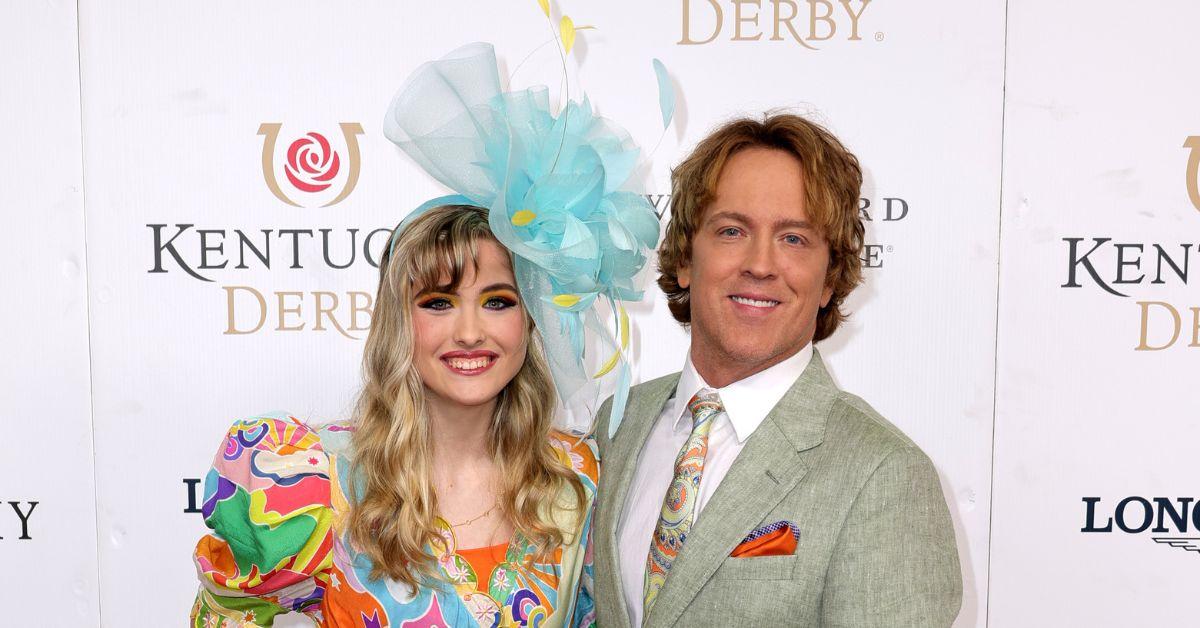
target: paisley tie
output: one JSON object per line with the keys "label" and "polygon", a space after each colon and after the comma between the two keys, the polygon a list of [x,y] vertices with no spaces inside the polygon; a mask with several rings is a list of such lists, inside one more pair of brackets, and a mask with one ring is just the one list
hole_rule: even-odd
{"label": "paisley tie", "polygon": [[685,541],[692,526],[704,464],[708,448],[708,438],[714,419],[723,409],[719,396],[712,389],[703,389],[690,400],[688,406],[692,416],[693,424],[691,433],[675,460],[674,476],[667,492],[654,533],[647,561],[644,585],[644,616],[648,615],[674,561]]}

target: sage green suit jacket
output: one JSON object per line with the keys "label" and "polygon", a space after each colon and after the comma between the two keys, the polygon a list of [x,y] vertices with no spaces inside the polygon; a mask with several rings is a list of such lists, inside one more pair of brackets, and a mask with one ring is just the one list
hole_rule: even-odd
{"label": "sage green suit jacket", "polygon": [[[859,398],[839,390],[829,376],[817,351],[807,369],[750,437],[694,526],[645,622],[646,626],[737,626],[939,627],[951,625],[961,607],[962,581],[953,528],[935,468],[921,449]],[[679,380],[678,373],[633,387],[623,421],[613,440],[607,438],[611,399],[599,411],[596,433],[602,462],[594,533],[596,618],[602,628],[629,626],[618,561],[646,561],[646,556],[618,556],[617,531],[642,446]],[[729,554],[753,528],[783,520],[795,523],[801,532],[795,555],[730,559]]]}

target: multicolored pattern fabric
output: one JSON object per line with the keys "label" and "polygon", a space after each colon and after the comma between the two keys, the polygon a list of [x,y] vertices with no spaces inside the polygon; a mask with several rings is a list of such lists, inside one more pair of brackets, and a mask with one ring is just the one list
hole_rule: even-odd
{"label": "multicolored pattern fabric", "polygon": [[702,389],[687,403],[693,419],[692,431],[677,457],[674,466],[674,476],[665,497],[648,556],[644,588],[644,609],[647,616],[665,580],[672,564],[686,540],[691,528],[706,456],[708,449],[708,439],[714,418],[724,409],[717,393],[710,389]]}
{"label": "multicolored pattern fabric", "polygon": [[335,425],[313,430],[287,414],[273,414],[234,423],[206,478],[202,511],[206,523],[214,532],[199,541],[194,559],[202,584],[191,613],[192,627],[271,626],[279,613],[303,612],[323,627],[422,628],[437,626],[542,626],[552,620],[564,626],[594,626],[595,618],[592,588],[591,514],[598,472],[594,441],[555,432],[550,443],[583,482],[587,494],[586,515],[558,522],[573,533],[570,542],[547,559],[536,559],[534,546],[517,532],[502,562],[488,574],[477,574],[459,554],[452,529],[442,520],[443,542],[431,546],[444,585],[414,589],[393,580],[370,580],[371,560],[355,551],[347,537],[351,468],[350,427]]}

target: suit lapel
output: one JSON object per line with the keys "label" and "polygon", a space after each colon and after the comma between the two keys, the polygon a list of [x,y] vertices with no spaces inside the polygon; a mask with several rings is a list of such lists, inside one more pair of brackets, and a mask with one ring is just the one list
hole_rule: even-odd
{"label": "suit lapel", "polygon": [[610,443],[601,462],[600,493],[596,515],[597,529],[602,538],[594,547],[597,554],[597,566],[607,566],[602,574],[600,568],[596,568],[595,577],[609,579],[608,590],[615,591],[622,621],[627,624],[628,611],[622,586],[617,534],[617,530],[642,448],[655,422],[665,404],[675,390],[679,377],[678,373],[647,382],[637,388],[631,396],[621,427]]}
{"label": "suit lapel", "polygon": [[822,443],[826,419],[838,392],[815,350],[809,366],[750,437],[700,515],[690,535],[672,567],[666,582],[646,620],[646,625],[672,625],[741,540],[798,484],[808,470],[805,452]]}

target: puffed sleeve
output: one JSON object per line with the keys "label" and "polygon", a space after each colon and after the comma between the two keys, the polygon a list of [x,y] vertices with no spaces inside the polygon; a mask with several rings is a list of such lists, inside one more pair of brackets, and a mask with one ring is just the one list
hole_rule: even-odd
{"label": "puffed sleeve", "polygon": [[193,555],[201,584],[191,615],[193,626],[223,625],[222,621],[233,620],[239,625],[272,626],[276,615],[293,611],[303,612],[320,622],[320,607],[332,564],[333,514],[330,502],[330,462],[316,433],[293,417],[282,414],[256,417],[235,423],[229,431],[206,478],[202,510],[205,523],[213,532],[200,540]]}

